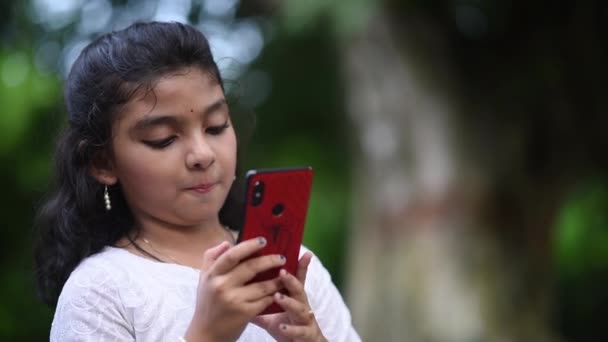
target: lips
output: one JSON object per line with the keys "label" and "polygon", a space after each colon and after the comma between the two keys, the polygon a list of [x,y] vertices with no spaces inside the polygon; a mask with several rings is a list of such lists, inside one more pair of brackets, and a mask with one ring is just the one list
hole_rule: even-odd
{"label": "lips", "polygon": [[199,184],[195,186],[189,188],[187,189],[201,194],[210,192],[217,184],[218,183],[206,183],[204,184]]}

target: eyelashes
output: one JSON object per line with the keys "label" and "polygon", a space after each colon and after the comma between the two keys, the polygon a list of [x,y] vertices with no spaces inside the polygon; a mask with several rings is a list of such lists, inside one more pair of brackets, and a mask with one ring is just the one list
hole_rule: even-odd
{"label": "eyelashes", "polygon": [[162,149],[169,146],[170,144],[174,142],[177,137],[178,136],[172,136],[167,138],[158,140],[143,140],[143,143],[155,149]]}
{"label": "eyelashes", "polygon": [[217,126],[211,126],[206,129],[206,132],[212,135],[218,135],[224,132],[229,126],[229,125],[227,120],[223,125]]}
{"label": "eyelashes", "polygon": [[[177,135],[172,135],[172,136],[165,138],[157,140],[142,140],[143,143],[154,149],[162,149],[167,147],[171,145],[178,137]],[[210,126],[205,129],[205,133],[215,136],[220,135],[230,126],[227,120],[224,124],[217,126]]]}

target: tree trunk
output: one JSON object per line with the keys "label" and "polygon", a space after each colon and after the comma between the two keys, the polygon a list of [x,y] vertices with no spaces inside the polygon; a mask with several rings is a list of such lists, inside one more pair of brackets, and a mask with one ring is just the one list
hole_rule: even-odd
{"label": "tree trunk", "polygon": [[449,61],[442,59],[440,39],[435,40],[436,49],[431,55],[422,50],[415,37],[436,38],[429,29],[414,22],[397,27],[385,11],[372,17],[365,30],[343,40],[342,52],[348,107],[358,139],[353,152],[355,156],[352,229],[347,284],[347,294],[356,326],[365,341],[542,341],[553,340],[545,325],[547,306],[542,296],[532,301],[521,295],[523,273],[519,264],[510,260],[487,218],[485,211],[492,198],[493,171],[483,166],[466,136],[467,122],[460,122],[455,112],[465,104],[454,101],[460,98],[454,85],[457,81],[449,67]]}

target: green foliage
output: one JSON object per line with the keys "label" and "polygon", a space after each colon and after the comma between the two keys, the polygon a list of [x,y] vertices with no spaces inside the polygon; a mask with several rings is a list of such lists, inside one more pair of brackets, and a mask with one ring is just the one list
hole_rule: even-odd
{"label": "green foliage", "polygon": [[0,156],[9,154],[21,141],[27,137],[26,133],[35,119],[35,114],[39,109],[47,107],[57,99],[58,91],[56,78],[38,73],[32,62],[29,52],[19,51],[2,51],[0,55],[0,62],[2,73],[2,78],[0,82],[0,101],[3,105],[3,112],[0,116]]}
{"label": "green foliage", "polygon": [[554,260],[556,264],[556,278],[554,291],[556,299],[555,312],[554,316],[560,327],[560,331],[567,340],[579,341],[605,340],[608,335],[603,328],[603,319],[608,313],[608,295],[605,290],[606,282],[608,278],[608,184],[605,179],[600,178],[595,180],[583,183],[566,201],[558,218],[554,239]]}
{"label": "green foliage", "polygon": [[33,65],[30,51],[0,51],[0,63],[2,74],[0,81],[0,102],[3,106],[3,112],[0,116],[0,177],[3,182],[3,190],[4,196],[0,196],[0,205],[3,209],[3,238],[0,243],[1,267],[3,271],[0,280],[0,290],[3,294],[3,299],[0,303],[0,340],[35,340],[48,339],[48,325],[50,321],[51,313],[49,309],[42,306],[35,295],[32,267],[32,219],[36,204],[47,187],[50,170],[50,153],[53,147],[52,138],[60,124],[54,114],[60,102],[60,90],[59,83],[55,75],[42,74]]}
{"label": "green foliage", "polygon": [[584,185],[567,200],[558,218],[554,243],[555,257],[558,273],[562,276],[569,278],[583,277],[589,274],[608,269],[608,183],[595,181]]}
{"label": "green foliage", "polygon": [[299,33],[312,31],[320,18],[326,17],[330,18],[333,30],[339,35],[345,35],[360,31],[366,25],[368,17],[373,12],[373,8],[378,5],[379,1],[371,0],[351,0],[335,1],[313,0],[305,1],[291,0],[285,2],[282,11],[283,23],[288,33]]}

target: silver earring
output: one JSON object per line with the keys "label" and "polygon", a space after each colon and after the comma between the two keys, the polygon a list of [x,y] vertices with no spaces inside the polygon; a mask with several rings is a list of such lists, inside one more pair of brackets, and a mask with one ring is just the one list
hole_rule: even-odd
{"label": "silver earring", "polygon": [[104,195],[105,205],[106,211],[110,211],[111,209],[111,203],[109,194],[108,187],[109,186],[105,185],[104,190]]}

